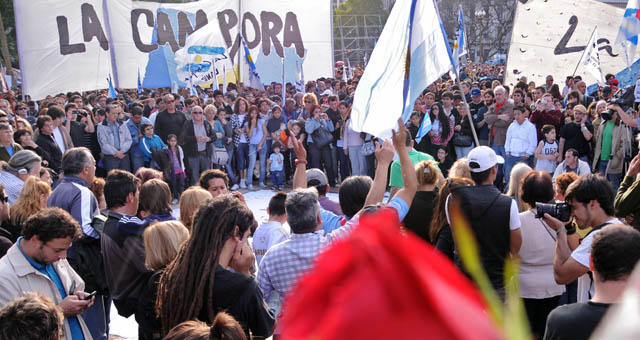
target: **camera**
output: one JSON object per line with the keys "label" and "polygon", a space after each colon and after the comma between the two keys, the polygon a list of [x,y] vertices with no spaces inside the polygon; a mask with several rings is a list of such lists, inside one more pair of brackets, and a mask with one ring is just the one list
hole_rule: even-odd
{"label": "camera", "polygon": [[569,221],[571,214],[571,207],[567,204],[563,202],[561,203],[555,203],[549,204],[536,202],[536,206],[537,212],[535,218],[543,218],[545,213],[546,213],[555,218],[559,220],[564,222]]}
{"label": "camera", "polygon": [[613,110],[609,109],[607,109],[600,114],[602,119],[605,121],[608,121],[612,119],[614,112]]}
{"label": "camera", "polygon": [[629,85],[625,87],[620,89],[619,89],[609,101],[609,104],[616,104],[620,106],[625,112],[631,107],[633,107],[635,99],[634,93],[635,89],[635,85]]}
{"label": "camera", "polygon": [[82,112],[79,110],[72,110],[72,113],[75,114],[79,114]]}

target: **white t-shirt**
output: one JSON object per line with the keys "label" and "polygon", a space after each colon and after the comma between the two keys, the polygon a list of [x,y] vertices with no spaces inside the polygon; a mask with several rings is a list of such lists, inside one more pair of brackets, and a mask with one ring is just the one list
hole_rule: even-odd
{"label": "white t-shirt", "polygon": [[[602,229],[598,229],[591,232],[583,239],[579,245],[571,254],[571,258],[585,267],[590,268],[589,261],[591,248],[594,236]],[[577,297],[577,302],[587,302],[594,294],[594,288],[592,282],[592,280],[587,273],[578,278]],[[619,220],[615,218],[607,221],[606,224],[622,224]]]}
{"label": "white t-shirt", "polygon": [[260,265],[261,260],[268,250],[273,246],[290,238],[290,228],[288,223],[282,224],[276,221],[269,221],[261,224],[256,230],[253,236],[253,248],[255,255],[257,264]]}

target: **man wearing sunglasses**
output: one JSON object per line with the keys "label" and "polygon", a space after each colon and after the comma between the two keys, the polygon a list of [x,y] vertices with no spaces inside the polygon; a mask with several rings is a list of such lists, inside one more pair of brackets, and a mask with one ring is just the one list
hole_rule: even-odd
{"label": "man wearing sunglasses", "polygon": [[183,113],[176,110],[176,98],[171,94],[167,94],[163,96],[163,101],[166,107],[163,111],[159,112],[154,123],[154,128],[155,132],[165,143],[169,134],[174,134],[178,137],[181,133],[186,118]]}

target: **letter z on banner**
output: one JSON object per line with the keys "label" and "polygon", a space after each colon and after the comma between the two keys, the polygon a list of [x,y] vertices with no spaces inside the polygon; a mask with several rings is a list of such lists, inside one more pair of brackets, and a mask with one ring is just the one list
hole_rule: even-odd
{"label": "letter z on banner", "polygon": [[[222,36],[225,46],[210,46],[225,48],[225,53],[237,67],[238,53],[244,54],[239,47],[239,33],[244,36],[261,78],[265,83],[282,79],[282,56],[285,60],[287,82],[295,82],[296,63],[303,65],[308,76],[313,78],[330,75],[332,71],[331,1],[279,0],[242,0],[242,14],[238,15],[238,0],[207,0],[182,4],[145,2],[125,0],[32,0],[14,2],[20,64],[23,75],[23,91],[34,99],[39,99],[62,92],[101,89],[107,87],[107,78],[111,75],[117,88],[136,88],[139,72],[143,88],[155,87],[186,86],[185,82],[177,75],[175,53],[184,47],[190,34],[201,28],[211,29],[211,34]],[[211,22],[217,22],[217,29],[212,25],[206,26]],[[227,70],[231,79],[235,70]]]}

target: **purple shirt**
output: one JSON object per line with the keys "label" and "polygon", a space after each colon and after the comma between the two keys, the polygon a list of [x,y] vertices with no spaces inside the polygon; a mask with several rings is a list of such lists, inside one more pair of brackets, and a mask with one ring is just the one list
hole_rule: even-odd
{"label": "purple shirt", "polygon": [[339,203],[336,202],[325,196],[318,198],[319,203],[323,209],[327,210],[339,216],[343,216],[344,215],[340,207]]}

